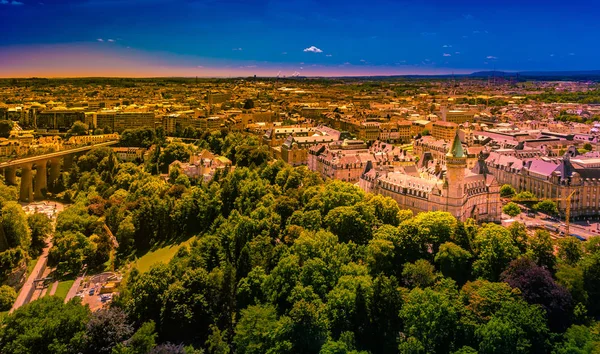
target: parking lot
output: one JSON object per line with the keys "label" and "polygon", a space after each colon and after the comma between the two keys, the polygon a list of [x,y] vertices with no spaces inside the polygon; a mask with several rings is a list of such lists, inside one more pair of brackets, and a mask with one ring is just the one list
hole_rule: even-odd
{"label": "parking lot", "polygon": [[82,303],[88,305],[93,312],[108,305],[112,300],[113,297],[119,293],[115,291],[117,285],[121,280],[120,275],[110,272],[100,274],[86,277],[82,282],[78,290],[76,296],[82,297]]}

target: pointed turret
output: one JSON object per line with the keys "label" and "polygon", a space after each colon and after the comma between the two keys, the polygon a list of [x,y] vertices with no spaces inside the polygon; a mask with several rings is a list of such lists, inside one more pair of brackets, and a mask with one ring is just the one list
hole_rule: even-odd
{"label": "pointed turret", "polygon": [[467,170],[466,158],[466,154],[462,146],[457,130],[451,146],[446,156],[446,181],[448,188],[448,196],[456,203],[462,203],[465,196],[464,191],[464,183]]}
{"label": "pointed turret", "polygon": [[447,157],[464,158],[465,154],[458,133],[458,129],[457,129],[452,145],[450,149],[446,155]]}

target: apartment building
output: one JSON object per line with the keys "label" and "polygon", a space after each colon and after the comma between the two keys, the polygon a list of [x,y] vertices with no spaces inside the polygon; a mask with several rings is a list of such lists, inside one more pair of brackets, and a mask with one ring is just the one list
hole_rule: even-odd
{"label": "apartment building", "polygon": [[82,108],[76,109],[58,109],[46,110],[45,111],[37,112],[35,119],[36,119],[36,128],[40,130],[48,130],[67,131],[77,121],[85,122],[85,113]]}
{"label": "apartment building", "polygon": [[458,124],[450,122],[441,121],[437,121],[432,124],[431,134],[434,138],[439,139],[445,140],[449,142],[452,141],[455,135],[458,128]]}
{"label": "apartment building", "polygon": [[144,160],[144,155],[148,149],[143,148],[133,147],[114,147],[112,149],[115,154],[120,161],[129,162],[140,162]]}
{"label": "apartment building", "polygon": [[442,117],[442,121],[455,123],[458,124],[462,124],[466,122],[474,122],[474,112],[467,111],[461,110],[450,110],[446,107],[442,107],[440,112]]}
{"label": "apartment building", "polygon": [[411,121],[411,137],[413,137],[419,134],[421,134],[425,131],[427,131],[431,132],[433,126],[433,122],[428,120],[413,120],[415,121]]}
{"label": "apartment building", "polygon": [[409,143],[413,135],[411,133],[412,122],[406,121],[395,121],[397,122],[381,123],[379,127],[380,130],[378,140],[383,141],[390,143]]}
{"label": "apartment building", "polygon": [[132,112],[110,111],[101,111],[96,113],[93,119],[93,127],[105,129],[107,128],[114,132],[118,132],[120,133],[127,129],[148,128],[155,128],[155,112]]}

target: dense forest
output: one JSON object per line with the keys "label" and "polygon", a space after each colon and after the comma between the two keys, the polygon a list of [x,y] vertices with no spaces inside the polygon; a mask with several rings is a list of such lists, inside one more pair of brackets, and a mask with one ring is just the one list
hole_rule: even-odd
{"label": "dense forest", "polygon": [[[600,353],[600,328],[595,321],[600,315],[600,237],[584,242],[569,237],[555,242],[545,230],[528,237],[524,225],[516,223],[507,228],[494,224],[479,225],[474,221],[460,222],[444,211],[414,215],[389,198],[365,193],[355,185],[337,181],[325,181],[305,167],[293,167],[272,159],[254,137],[222,132],[198,133],[196,143],[168,142],[154,131],[131,131],[123,135],[131,145],[147,146],[158,143],[149,161],[141,165],[119,162],[110,149],[96,149],[80,157],[71,170],[63,173],[60,186],[54,186],[55,197],[71,201],[73,205],[58,216],[50,262],[60,274],[78,273],[85,264],[91,269],[118,268],[126,274],[119,294],[109,308],[92,313],[75,299],[66,304],[54,297],[44,297],[3,318],[0,328],[0,353],[323,353]],[[191,151],[206,148],[233,160],[237,168],[216,175],[210,183],[194,181],[175,169],[166,178],[156,175],[176,159],[185,160]],[[150,248],[192,238],[167,264],[158,264],[141,273],[130,262]],[[105,223],[116,237],[119,245],[115,251],[102,228]],[[13,203],[7,201],[2,211],[2,227],[7,231],[5,209]],[[1,187],[2,195],[12,191],[9,187]]]}

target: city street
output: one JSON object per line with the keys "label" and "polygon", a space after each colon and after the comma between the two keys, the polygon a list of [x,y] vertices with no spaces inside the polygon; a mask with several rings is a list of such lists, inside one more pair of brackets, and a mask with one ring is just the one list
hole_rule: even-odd
{"label": "city street", "polygon": [[[541,227],[560,238],[563,236],[558,234],[564,234],[565,228],[565,223],[561,220],[558,221],[547,218],[547,216],[539,213],[532,217],[529,216],[524,212],[513,218],[516,221],[524,224],[529,228]],[[587,239],[596,236],[600,236],[598,229],[600,225],[600,223],[596,222],[588,223],[588,221],[572,221],[570,224],[570,233],[573,235],[577,235]],[[505,220],[510,219],[509,215],[503,214],[503,219]]]}

